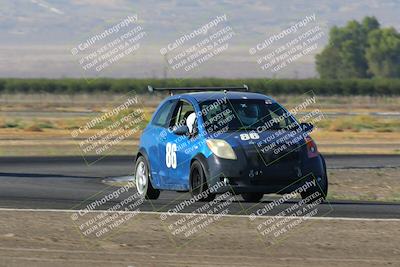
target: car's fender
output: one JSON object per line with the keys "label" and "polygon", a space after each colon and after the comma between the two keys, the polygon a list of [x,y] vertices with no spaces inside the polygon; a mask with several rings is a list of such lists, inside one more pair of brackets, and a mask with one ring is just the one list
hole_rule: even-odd
{"label": "car's fender", "polygon": [[202,153],[198,153],[192,158],[191,163],[192,164],[195,160],[199,161],[205,173],[207,181],[207,186],[211,185],[210,184],[210,172],[208,163],[206,158]]}

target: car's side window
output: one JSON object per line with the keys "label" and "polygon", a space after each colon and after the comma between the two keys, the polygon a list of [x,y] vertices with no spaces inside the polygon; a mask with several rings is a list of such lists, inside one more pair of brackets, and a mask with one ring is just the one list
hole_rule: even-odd
{"label": "car's side window", "polygon": [[[187,125],[189,123],[194,123],[194,120],[188,119],[191,114],[195,114],[195,111],[193,105],[188,102],[184,101],[181,100],[175,110],[172,116],[170,127],[176,127],[184,125],[186,125],[189,127],[189,130],[193,130],[191,126],[196,127],[193,125]],[[192,117],[194,116],[196,115],[192,115]]]}
{"label": "car's side window", "polygon": [[179,118],[178,122],[185,123],[189,115],[195,112],[194,108],[193,107],[190,103],[184,102],[182,102],[181,108],[179,116]]}
{"label": "car's side window", "polygon": [[179,102],[176,106],[171,117],[171,119],[169,123],[169,127],[172,128],[176,126],[178,124],[180,111],[181,109],[181,102]]}
{"label": "car's side window", "polygon": [[153,122],[153,124],[159,126],[164,127],[168,127],[169,125],[169,121],[170,115],[175,107],[176,101],[169,101],[163,104],[163,105],[154,117]]}

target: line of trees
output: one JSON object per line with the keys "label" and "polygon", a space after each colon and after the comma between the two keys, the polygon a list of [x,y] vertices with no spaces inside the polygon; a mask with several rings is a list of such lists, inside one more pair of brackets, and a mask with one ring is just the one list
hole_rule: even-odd
{"label": "line of trees", "polygon": [[65,94],[86,93],[100,92],[115,93],[126,93],[134,90],[138,93],[147,93],[147,85],[151,85],[155,87],[182,87],[205,86],[237,86],[241,84],[247,84],[252,91],[273,95],[286,94],[303,94],[311,90],[315,93],[321,95],[400,95],[400,79],[344,79],[340,80],[332,79],[311,79],[295,80],[275,79],[271,80],[265,79],[226,79],[205,78],[201,79],[96,79],[89,82],[84,79],[0,79],[0,93],[61,93]]}
{"label": "line of trees", "polygon": [[182,87],[205,86],[236,86],[242,84],[247,84],[254,91],[272,95],[283,94],[302,94],[311,90],[320,95],[400,95],[400,54],[400,34],[393,28],[381,28],[379,23],[375,17],[366,17],[360,22],[353,20],[343,27],[333,27],[330,31],[328,44],[321,53],[316,56],[316,65],[321,79],[290,80],[286,79],[222,79],[212,78],[190,79],[96,79],[88,81],[83,79],[0,79],[0,93],[62,93],[66,94],[99,92],[118,93],[125,93],[133,90],[139,93],[147,93],[147,84],[156,87]]}
{"label": "line of trees", "polygon": [[381,28],[379,23],[375,17],[366,17],[360,22],[353,20],[348,22],[346,26],[342,27],[332,27],[329,34],[329,42],[322,52],[316,56],[316,64],[318,73],[322,79],[339,79],[362,78],[400,78],[400,34],[393,28]]}

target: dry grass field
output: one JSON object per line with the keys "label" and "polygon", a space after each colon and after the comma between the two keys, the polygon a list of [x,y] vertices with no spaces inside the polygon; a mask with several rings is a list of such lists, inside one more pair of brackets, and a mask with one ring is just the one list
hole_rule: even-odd
{"label": "dry grass field", "polygon": [[[16,95],[0,95],[0,156],[23,155],[76,155],[81,153],[78,143],[81,139],[72,138],[71,132],[106,111],[122,103],[128,96],[113,94],[114,95],[100,94],[55,95],[49,94],[26,95],[18,94]],[[332,154],[400,154],[400,97],[368,97],[364,96],[342,97],[324,97],[317,97],[317,104],[326,118],[316,124],[318,129],[312,134],[319,146],[320,152]],[[144,112],[144,120],[140,126],[142,130],[155,108],[164,96],[139,95],[138,99]],[[113,147],[109,154],[130,154],[135,153],[139,135],[139,131]],[[303,100],[305,96],[279,96],[274,97],[289,109]],[[90,130],[78,137],[86,138],[97,131]]]}

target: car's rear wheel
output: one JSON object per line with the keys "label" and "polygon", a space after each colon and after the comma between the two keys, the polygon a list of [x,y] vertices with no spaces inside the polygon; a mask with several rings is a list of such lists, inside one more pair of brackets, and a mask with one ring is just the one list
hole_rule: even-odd
{"label": "car's rear wheel", "polygon": [[211,201],[215,199],[215,194],[208,191],[207,179],[206,178],[204,171],[200,162],[196,161],[194,161],[191,166],[190,173],[190,191],[191,195],[199,201]]}
{"label": "car's rear wheel", "polygon": [[160,194],[160,190],[156,189],[154,189],[151,183],[150,176],[149,166],[146,160],[143,156],[139,156],[139,157],[136,162],[135,167],[135,183],[138,193],[141,197],[145,197],[147,199],[156,199],[158,198]]}
{"label": "car's rear wheel", "polygon": [[249,202],[258,202],[262,199],[264,194],[262,193],[242,193],[241,195],[244,200],[244,201]]}

